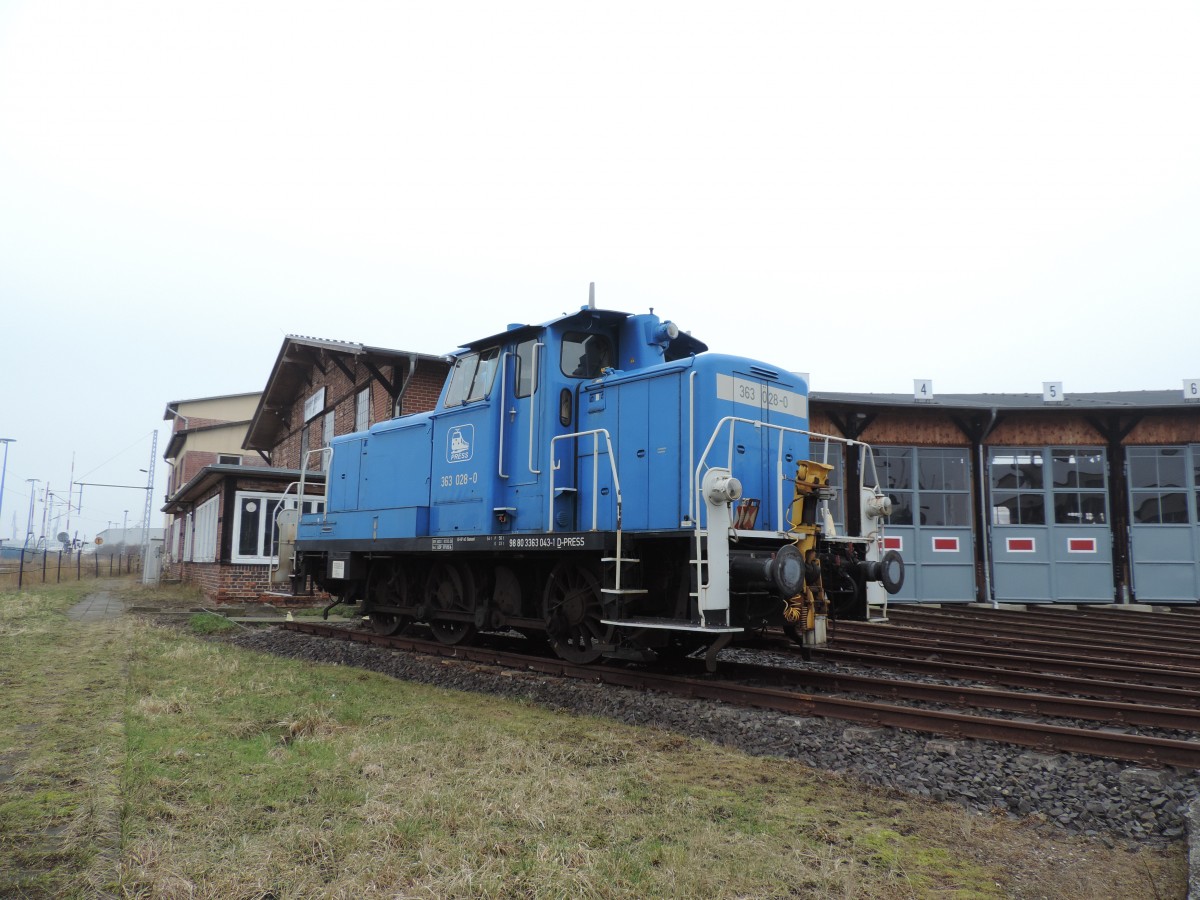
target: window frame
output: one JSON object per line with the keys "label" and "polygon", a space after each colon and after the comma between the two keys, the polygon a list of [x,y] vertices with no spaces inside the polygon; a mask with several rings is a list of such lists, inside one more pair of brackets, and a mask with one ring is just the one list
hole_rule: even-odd
{"label": "window frame", "polygon": [[220,500],[221,495],[217,494],[200,504],[194,509],[193,514],[190,554],[190,561],[200,563],[212,563],[217,561],[217,536]]}
{"label": "window frame", "polygon": [[370,414],[371,410],[370,397],[370,386],[368,385],[360,390],[356,395],[355,406],[355,421],[354,432],[362,432],[368,430],[370,426]]}
{"label": "window frame", "polygon": [[[560,371],[565,377],[580,379],[594,379],[600,377],[604,369],[613,367],[616,356],[616,348],[610,336],[603,333],[570,331],[563,333],[560,343]],[[598,346],[601,352],[597,354],[594,366],[590,365],[585,368],[583,374],[579,373],[582,361],[589,356],[592,345]],[[567,349],[569,345],[581,350],[568,370]]]}
{"label": "window frame", "polygon": [[[286,497],[280,492],[237,490],[234,496],[234,509],[228,518],[232,521],[231,562],[238,564],[274,564],[278,559],[277,534],[272,544],[270,556],[260,553],[269,539],[268,530],[274,522],[274,512],[268,521],[267,509],[275,510]],[[252,511],[257,513],[255,548],[260,552],[252,555],[241,553],[241,547],[244,500],[259,500],[259,509]],[[304,513],[322,512],[324,508],[324,500],[316,497],[309,497],[304,500]],[[284,508],[296,509],[296,497],[288,495]]]}
{"label": "window frame", "polygon": [[[1189,495],[1193,493],[1193,487],[1188,484],[1188,469],[1200,464],[1200,457],[1193,461],[1189,456],[1195,457],[1195,450],[1190,453],[1187,445],[1159,445],[1155,446],[1131,446],[1126,449],[1130,525],[1135,527],[1148,526],[1153,527],[1191,525],[1195,524],[1195,511],[1189,501]],[[1160,462],[1167,451],[1176,452],[1182,465],[1182,485],[1165,484]],[[1163,517],[1163,500],[1167,497],[1182,497],[1185,518],[1181,520],[1170,520]],[[1151,461],[1154,467],[1154,484],[1139,484],[1138,461]],[[1146,502],[1154,501],[1157,515],[1154,521],[1139,519],[1139,511]],[[1200,503],[1199,495],[1196,502]]]}

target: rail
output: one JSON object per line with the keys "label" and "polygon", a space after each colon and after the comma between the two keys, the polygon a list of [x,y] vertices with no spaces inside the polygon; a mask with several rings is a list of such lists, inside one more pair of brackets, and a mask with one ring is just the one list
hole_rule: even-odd
{"label": "rail", "polygon": [[809,715],[950,736],[957,739],[976,738],[1052,751],[1072,752],[1152,764],[1200,769],[1200,744],[1192,741],[993,717],[955,711],[930,709],[897,703],[877,702],[739,684],[731,681],[663,674],[640,669],[577,665],[558,659],[403,637],[392,637],[316,623],[287,622],[282,628],[321,637],[345,640],[588,681],[691,698],[711,700],[794,715]]}

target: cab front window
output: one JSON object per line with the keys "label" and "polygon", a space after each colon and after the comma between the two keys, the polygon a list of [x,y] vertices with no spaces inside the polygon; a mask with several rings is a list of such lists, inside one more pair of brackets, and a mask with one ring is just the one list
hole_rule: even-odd
{"label": "cab front window", "polygon": [[610,340],[606,335],[575,332],[568,332],[563,337],[561,355],[561,371],[565,376],[580,378],[594,378],[599,377],[603,369],[612,367],[614,357]]}
{"label": "cab front window", "polygon": [[452,371],[444,405],[447,408],[459,406],[466,402],[471,402],[482,399],[490,392],[497,366],[498,348],[490,348],[484,351],[468,354],[458,359]]}

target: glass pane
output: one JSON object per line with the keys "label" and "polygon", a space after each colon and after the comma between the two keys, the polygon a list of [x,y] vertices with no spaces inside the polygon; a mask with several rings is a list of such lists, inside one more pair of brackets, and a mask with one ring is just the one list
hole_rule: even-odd
{"label": "glass pane", "polygon": [[1184,457],[1177,455],[1166,455],[1172,451],[1164,450],[1158,461],[1158,482],[1157,486],[1181,488],[1186,487],[1186,471]]}
{"label": "glass pane", "polygon": [[1064,487],[1078,487],[1076,465],[1076,458],[1074,450],[1057,448],[1052,451],[1053,486],[1057,488]]}
{"label": "glass pane", "polygon": [[515,397],[526,397],[531,395],[533,371],[533,355],[535,351],[535,341],[527,341],[518,345],[516,353],[516,386]]}
{"label": "glass pane", "polygon": [[[276,531],[274,517],[280,501],[276,499],[262,501],[263,505],[263,529],[262,542],[257,555],[264,556],[275,556],[278,551],[278,535]],[[271,542],[271,550],[268,554],[267,546]]]}
{"label": "glass pane", "polygon": [[1131,488],[1146,488],[1158,486],[1157,463],[1156,456],[1146,451],[1135,452],[1131,450],[1129,456],[1129,467]]}
{"label": "glass pane", "polygon": [[969,472],[966,450],[945,450],[943,457],[943,489],[953,491],[969,491]]}
{"label": "glass pane", "polygon": [[992,521],[994,525],[1002,525],[1019,524],[1018,495],[1014,493],[1006,494],[993,494]]}
{"label": "glass pane", "polygon": [[1018,494],[1018,501],[1020,509],[1020,524],[1045,524],[1046,520],[1044,499],[1041,494]]}
{"label": "glass pane", "polygon": [[944,499],[945,508],[944,525],[955,527],[967,527],[971,525],[970,516],[970,499],[968,494],[964,493],[945,494]]}
{"label": "glass pane", "polygon": [[1182,492],[1172,492],[1159,495],[1159,501],[1161,513],[1161,519],[1162,523],[1186,524],[1190,521],[1187,506],[1187,494]]}
{"label": "glass pane", "polygon": [[1054,502],[1055,522],[1059,524],[1082,524],[1078,494],[1072,493],[1059,492],[1054,495]]}
{"label": "glass pane", "polygon": [[1077,458],[1078,484],[1081,488],[1099,490],[1106,489],[1105,478],[1105,458],[1103,453],[1095,451],[1082,451]]}
{"label": "glass pane", "polygon": [[259,542],[260,535],[259,524],[261,513],[261,500],[257,498],[250,498],[242,497],[239,504],[239,527],[238,556],[255,556],[260,555]]}
{"label": "glass pane", "polygon": [[1136,492],[1132,493],[1132,503],[1131,514],[1135,524],[1157,524],[1161,522],[1159,499],[1157,493]]}
{"label": "glass pane", "polygon": [[1084,493],[1079,495],[1079,504],[1082,525],[1101,525],[1107,522],[1106,498],[1105,494],[1092,494]]}
{"label": "glass pane", "polygon": [[890,524],[897,525],[913,525],[912,496],[910,492],[888,492],[892,502],[892,514],[889,519]]}
{"label": "glass pane", "polygon": [[462,405],[472,382],[478,365],[479,354],[470,354],[461,358],[455,363],[446,397],[445,406],[450,407]]}
{"label": "glass pane", "polygon": [[943,460],[941,454],[934,450],[925,449],[917,451],[919,455],[918,472],[918,487],[923,490],[941,490],[943,485]]}
{"label": "glass pane", "polygon": [[1030,489],[1039,490],[1043,488],[1043,456],[1041,452],[1020,450],[1011,453],[999,454],[993,457],[991,469],[992,486],[1005,489]]}
{"label": "glass pane", "polygon": [[908,448],[877,448],[875,452],[876,467],[881,482],[880,486],[886,490],[893,488],[903,490],[908,490],[912,488],[912,451]]}
{"label": "glass pane", "polygon": [[467,400],[472,401],[482,399],[490,392],[493,379],[495,374],[498,355],[498,348],[492,348],[483,352],[474,376]]}
{"label": "glass pane", "polygon": [[610,342],[605,335],[578,333],[569,333],[564,335],[561,352],[561,369],[564,375],[572,377],[594,378],[600,374],[601,370],[612,366],[612,352]]}

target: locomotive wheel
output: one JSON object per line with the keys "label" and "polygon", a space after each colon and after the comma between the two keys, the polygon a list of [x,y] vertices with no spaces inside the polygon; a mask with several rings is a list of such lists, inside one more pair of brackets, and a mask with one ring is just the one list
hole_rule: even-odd
{"label": "locomotive wheel", "polygon": [[560,657],[577,664],[588,664],[598,660],[611,643],[612,627],[602,624],[603,606],[599,581],[590,570],[574,562],[561,562],[552,571],[545,590],[543,606],[547,637],[553,649]]}
{"label": "locomotive wheel", "polygon": [[399,562],[381,561],[375,563],[370,570],[367,587],[367,610],[373,630],[380,635],[394,635],[407,626],[412,620],[407,617],[394,613],[374,611],[376,606],[409,606],[408,586],[403,567]]}
{"label": "locomotive wheel", "polygon": [[476,631],[474,622],[438,618],[439,611],[473,614],[475,609],[475,595],[474,580],[469,569],[444,562],[437,562],[431,571],[426,585],[426,596],[429,609],[429,624],[434,637],[441,642],[452,645],[462,643],[473,637]]}

